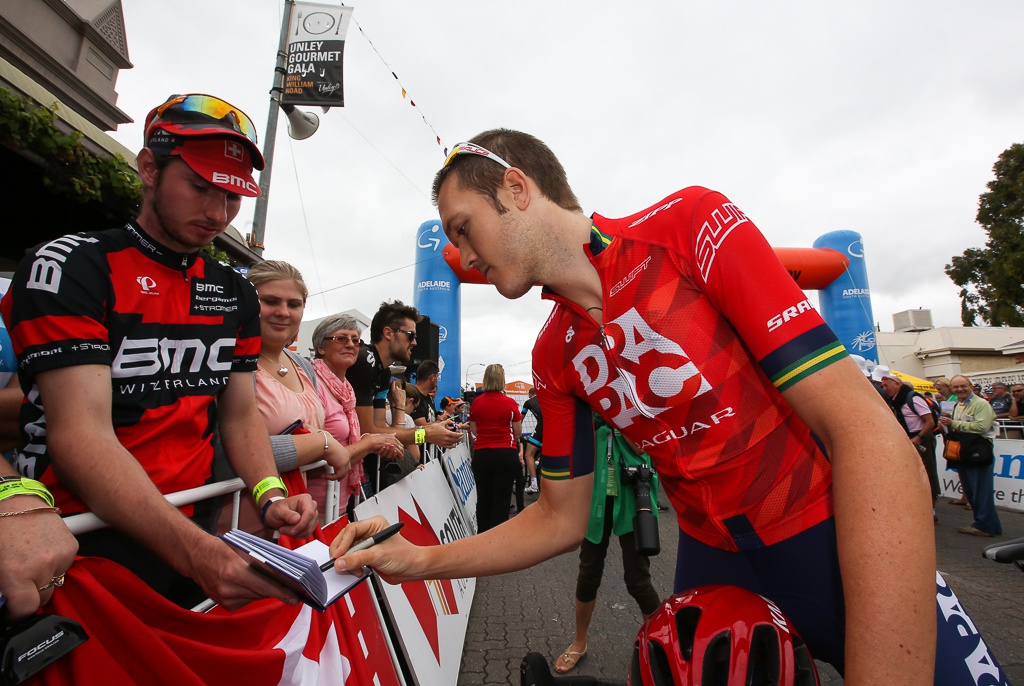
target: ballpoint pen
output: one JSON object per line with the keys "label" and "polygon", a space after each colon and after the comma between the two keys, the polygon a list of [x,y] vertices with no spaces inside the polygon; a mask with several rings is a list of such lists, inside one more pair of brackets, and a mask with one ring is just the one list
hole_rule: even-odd
{"label": "ballpoint pen", "polygon": [[[404,522],[398,522],[387,527],[381,531],[367,538],[351,547],[340,557],[366,549],[382,542],[397,533],[404,526]],[[332,558],[320,566],[320,571],[326,571],[333,567],[334,563],[337,558]]]}

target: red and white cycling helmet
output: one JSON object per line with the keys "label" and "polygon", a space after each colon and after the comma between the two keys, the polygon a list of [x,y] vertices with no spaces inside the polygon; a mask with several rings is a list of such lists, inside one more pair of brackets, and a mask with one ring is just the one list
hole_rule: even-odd
{"label": "red and white cycling helmet", "polygon": [[634,647],[629,680],[631,686],[819,686],[819,681],[813,661],[805,644],[777,606],[759,595],[736,586],[712,585],[695,588],[671,597],[643,624]]}

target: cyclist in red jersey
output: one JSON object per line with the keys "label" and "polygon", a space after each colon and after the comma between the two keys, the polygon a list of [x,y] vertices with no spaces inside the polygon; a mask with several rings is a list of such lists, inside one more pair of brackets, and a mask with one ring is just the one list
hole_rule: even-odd
{"label": "cyclist in red jersey", "polygon": [[175,95],[146,116],[145,144],[137,159],[144,191],[138,218],[122,228],[64,236],[29,251],[1,304],[18,359],[20,382],[27,399],[21,410],[21,424],[29,443],[15,454],[20,473],[45,482],[65,514],[91,509],[112,527],[79,536],[80,554],[108,557],[129,568],[160,593],[181,605],[191,606],[208,596],[230,609],[266,596],[298,604],[297,594],[258,575],[222,541],[189,521],[194,507],[174,508],[161,494],[200,486],[212,479],[215,429],[235,470],[253,492],[265,524],[288,535],[306,537],[316,524],[316,507],[307,494],[288,497],[275,466],[265,426],[257,411],[252,376],[260,350],[259,307],[254,290],[240,275],[199,251],[227,228],[239,209],[242,197],[259,195],[251,170],[264,166],[252,123],[244,113],[212,95]]}
{"label": "cyclist in red jersey", "polygon": [[[578,546],[586,527],[593,465],[591,407],[650,454],[678,514],[681,544],[675,591],[702,583],[732,583],[755,589],[776,600],[805,637],[826,632],[811,652],[845,670],[847,683],[932,684],[936,651],[935,555],[929,497],[921,464],[889,410],[786,272],[754,224],[724,195],[690,187],[635,215],[617,221],[583,214],[554,153],[531,135],[495,129],[456,147],[434,180],[434,192],[444,230],[461,254],[464,268],[475,268],[507,298],[519,298],[540,282],[555,304],[534,348],[535,383],[546,423],[539,506],[484,534],[436,548],[416,548],[397,535],[384,544],[344,558],[337,567],[372,565],[387,581],[486,575],[528,567]],[[381,517],[350,525],[331,546],[333,554],[388,525]],[[857,422],[849,421],[851,406],[857,406]]]}

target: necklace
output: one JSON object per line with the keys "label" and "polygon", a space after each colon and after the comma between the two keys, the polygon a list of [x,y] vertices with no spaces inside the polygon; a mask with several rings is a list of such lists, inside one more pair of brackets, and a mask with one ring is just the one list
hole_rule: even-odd
{"label": "necklace", "polygon": [[[276,373],[283,378],[289,371],[289,370],[285,365],[278,361],[279,368]],[[273,363],[275,361],[260,352],[260,356],[265,358]]]}
{"label": "necklace", "polygon": [[602,307],[595,306],[593,307],[586,308],[586,312],[588,312],[588,313],[592,310],[594,310],[603,311]]}

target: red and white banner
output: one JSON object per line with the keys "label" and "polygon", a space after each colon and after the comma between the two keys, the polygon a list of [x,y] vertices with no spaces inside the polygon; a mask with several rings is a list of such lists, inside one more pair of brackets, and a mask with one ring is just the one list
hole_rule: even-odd
{"label": "red and white banner", "polygon": [[[415,683],[426,686],[456,683],[476,583],[476,579],[437,580],[406,583],[396,586],[385,583],[375,576],[371,581],[379,586]],[[435,460],[357,506],[355,518],[362,520],[380,514],[392,522],[405,522],[401,535],[416,545],[439,545],[471,535],[442,471],[439,461]]]}
{"label": "red and white banner", "polygon": [[102,558],[80,558],[67,573],[65,584],[44,610],[77,620],[90,636],[89,640],[41,672],[32,683],[45,684],[164,684],[178,686],[189,684],[236,683],[277,685],[399,683],[382,637],[365,584],[321,614],[304,605],[292,607],[275,600],[256,601],[235,612],[193,613],[167,601],[122,567]]}
{"label": "red and white banner", "polygon": [[[366,684],[399,686],[399,681],[368,583],[360,584],[321,614],[304,604],[292,607],[271,599],[255,602],[231,613],[219,607],[203,615],[172,604],[123,567],[102,558],[79,558],[67,573],[64,585],[43,610],[77,620],[89,634],[89,640],[38,674],[30,683],[92,685],[148,684],[174,686],[243,683],[250,686],[341,684],[355,686]],[[346,522],[344,518],[317,535],[328,544]],[[285,539],[290,548],[305,542]]]}

